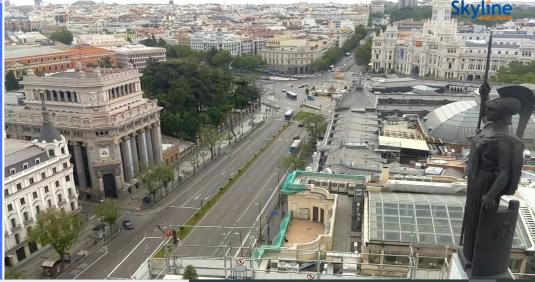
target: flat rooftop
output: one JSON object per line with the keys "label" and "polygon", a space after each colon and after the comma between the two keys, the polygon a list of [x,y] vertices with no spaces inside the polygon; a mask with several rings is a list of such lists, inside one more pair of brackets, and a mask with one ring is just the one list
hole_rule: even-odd
{"label": "flat rooftop", "polygon": [[300,244],[310,242],[316,239],[320,235],[324,233],[324,225],[320,223],[302,219],[292,218],[286,236],[286,241],[283,246],[288,247],[294,244]]}

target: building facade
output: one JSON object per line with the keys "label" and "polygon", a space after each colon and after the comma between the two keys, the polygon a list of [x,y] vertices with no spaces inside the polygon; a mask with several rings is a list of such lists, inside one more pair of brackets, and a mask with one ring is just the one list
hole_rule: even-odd
{"label": "building facade", "polygon": [[156,101],[143,98],[138,71],[133,69],[97,69],[83,71],[58,73],[47,77],[26,76],[23,82],[26,99],[26,108],[11,108],[6,111],[6,132],[9,137],[31,140],[39,133],[41,92],[48,104],[49,111],[54,112],[53,119],[54,123],[61,133],[69,139],[68,151],[72,153],[75,171],[74,180],[79,189],[80,194],[89,199],[101,199],[105,197],[119,197],[125,192],[131,192],[131,187],[137,182],[136,177],[140,170],[152,164],[158,164],[163,160],[159,119],[160,108]]}
{"label": "building facade", "polygon": [[37,216],[46,209],[55,208],[68,212],[79,212],[78,195],[74,182],[73,171],[73,166],[70,162],[71,156],[67,149],[67,141],[64,137],[44,126],[39,128],[41,133],[40,137],[32,141],[18,140],[9,138],[5,139],[5,158],[6,162],[4,168],[5,179],[4,188],[4,202],[5,258],[5,266],[15,266],[31,257],[37,255],[42,246],[35,242],[27,240],[28,230],[36,221]]}
{"label": "building facade", "polygon": [[4,64],[6,72],[12,70],[17,78],[20,78],[27,73],[30,69],[37,74],[44,74],[64,71],[72,67],[72,59],[69,51],[47,46],[14,46],[5,48],[5,59]]}
{"label": "building facade", "polygon": [[[457,33],[457,21],[451,18],[451,2],[446,0],[433,0],[432,18],[425,23],[421,31],[408,33],[400,32],[398,25],[391,25],[378,35],[373,37],[371,63],[373,71],[380,72],[394,72],[405,75],[413,75],[421,77],[428,77],[466,81],[479,81],[483,79],[485,69],[486,55],[488,43],[488,33],[483,34],[473,33]],[[489,76],[495,75],[500,68],[503,68],[515,60],[527,64],[535,59],[535,35],[515,33],[507,33],[497,31],[493,37],[492,55],[490,65]]]}
{"label": "building facade", "polygon": [[313,41],[305,39],[275,39],[268,42],[265,49],[261,50],[260,54],[270,69],[278,72],[294,74],[301,74],[310,72],[312,63],[323,55],[332,45],[331,40],[319,40]]}
{"label": "building facade", "polygon": [[241,44],[241,40],[239,36],[233,33],[227,33],[220,31],[215,32],[200,32],[192,33],[190,39],[190,45],[191,49],[198,51],[209,51],[212,49],[221,50],[225,50],[229,51],[232,56],[237,56],[241,54],[242,48]]}
{"label": "building facade", "polygon": [[136,70],[142,71],[146,67],[149,60],[153,60],[157,62],[161,62],[166,61],[166,49],[161,47],[149,47],[139,44],[137,45],[124,45],[126,46],[112,48],[116,55],[117,64],[120,66],[127,66],[130,62]]}

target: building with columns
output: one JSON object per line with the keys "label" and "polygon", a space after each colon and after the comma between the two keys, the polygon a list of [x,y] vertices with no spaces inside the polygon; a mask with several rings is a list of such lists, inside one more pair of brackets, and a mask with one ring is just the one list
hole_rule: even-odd
{"label": "building with columns", "polygon": [[137,182],[136,176],[142,169],[162,162],[163,158],[159,118],[161,107],[157,106],[157,101],[144,98],[141,88],[139,71],[132,69],[78,69],[74,72],[57,73],[47,77],[25,76],[23,81],[26,103],[25,107],[14,107],[6,109],[6,134],[12,138],[31,140],[39,135],[39,125],[41,121],[40,109],[41,97],[45,99],[54,124],[69,141],[68,147],[75,170],[74,179],[81,195],[86,198],[97,200],[107,197],[118,197],[131,191],[131,187]]}
{"label": "building with columns", "polygon": [[51,124],[48,117],[46,110],[43,114],[43,125],[39,127],[39,135],[35,140],[29,141],[8,138],[4,139],[5,148],[4,183],[4,211],[3,216],[5,235],[5,255],[4,262],[6,266],[14,266],[31,258],[38,255],[43,246],[27,238],[28,230],[36,221],[39,214],[47,209],[56,208],[67,212],[79,212],[81,208],[78,202],[78,194],[75,187],[73,173],[73,166],[69,161],[71,157],[67,149],[67,141]]}
{"label": "building with columns", "polygon": [[[380,72],[386,72],[442,79],[466,81],[481,81],[484,75],[489,33],[459,33],[456,19],[451,18],[451,0],[433,0],[432,18],[425,22],[422,28],[409,31],[403,30],[396,24],[389,26],[378,35],[373,37],[371,63],[373,71]],[[493,37],[492,55],[490,65],[489,76],[495,75],[500,68],[507,67],[510,62],[517,61],[526,64],[535,60],[535,34],[528,34],[520,32],[500,31],[495,31]]]}

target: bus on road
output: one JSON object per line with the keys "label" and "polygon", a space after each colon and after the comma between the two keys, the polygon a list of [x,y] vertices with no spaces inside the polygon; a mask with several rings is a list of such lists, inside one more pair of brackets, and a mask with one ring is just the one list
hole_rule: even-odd
{"label": "bus on road", "polygon": [[289,99],[295,99],[293,100],[297,99],[298,95],[297,94],[290,91],[286,91],[286,94]]}
{"label": "bus on road", "polygon": [[293,114],[293,110],[292,109],[288,109],[285,113],[284,117],[285,117],[286,120],[290,120],[291,119]]}

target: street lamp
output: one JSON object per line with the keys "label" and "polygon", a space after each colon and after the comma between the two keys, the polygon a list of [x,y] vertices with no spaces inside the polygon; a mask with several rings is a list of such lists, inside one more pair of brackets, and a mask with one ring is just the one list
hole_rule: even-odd
{"label": "street lamp", "polygon": [[262,208],[259,202],[254,203],[258,206],[259,220],[259,241],[262,241],[262,219],[261,208]]}

